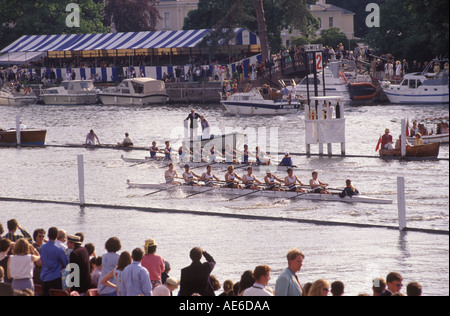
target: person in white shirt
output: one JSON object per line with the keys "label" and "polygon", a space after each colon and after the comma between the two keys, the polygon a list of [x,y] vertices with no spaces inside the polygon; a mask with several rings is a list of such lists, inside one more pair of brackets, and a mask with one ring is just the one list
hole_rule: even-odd
{"label": "person in white shirt", "polygon": [[163,285],[157,286],[157,287],[153,289],[153,296],[172,296],[172,292],[178,288],[179,284],[179,280],[176,279],[172,277],[169,277]]}
{"label": "person in white shirt", "polygon": [[251,287],[247,289],[243,292],[242,296],[274,296],[273,288],[267,287],[270,278],[270,274],[271,268],[266,265],[262,265],[256,267],[253,273],[254,274],[255,282]]}

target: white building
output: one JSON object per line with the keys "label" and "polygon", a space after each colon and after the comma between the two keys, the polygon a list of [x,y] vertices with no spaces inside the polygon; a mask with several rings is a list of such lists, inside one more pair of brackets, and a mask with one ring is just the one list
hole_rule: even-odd
{"label": "white building", "polygon": [[187,16],[189,11],[197,9],[199,0],[158,0],[156,7],[159,11],[162,20],[158,23],[156,28],[158,31],[181,30],[183,29],[184,20]]}

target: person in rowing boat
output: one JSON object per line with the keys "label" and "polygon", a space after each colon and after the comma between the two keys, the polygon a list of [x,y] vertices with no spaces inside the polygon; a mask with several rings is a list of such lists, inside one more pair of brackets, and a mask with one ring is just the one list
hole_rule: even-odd
{"label": "person in rowing boat", "polygon": [[236,151],[232,149],[231,145],[229,144],[226,145],[225,156],[225,161],[228,163],[232,163],[237,164],[235,155]]}
{"label": "person in rowing boat", "polygon": [[284,157],[279,164],[279,166],[282,166],[293,167],[293,163],[292,159],[289,154],[290,153],[285,153],[285,156]]}
{"label": "person in rowing boat", "polygon": [[275,182],[277,181],[281,184],[285,182],[276,176],[275,176],[269,168],[266,172],[266,176],[264,179],[266,186],[266,190],[273,191],[285,191]]}
{"label": "person in rowing boat", "polygon": [[189,147],[187,146],[186,141],[182,141],[182,145],[179,149],[178,151],[179,157],[180,162],[183,162],[190,161],[190,157],[192,156],[192,153]]}
{"label": "person in rowing boat", "polygon": [[394,149],[393,137],[392,136],[390,133],[390,131],[387,127],[385,130],[385,134],[382,136],[381,141],[381,148],[384,149],[389,150]]}
{"label": "person in rowing boat", "polygon": [[346,187],[339,195],[341,198],[345,198],[346,196],[351,197],[357,195],[359,195],[359,192],[352,183],[350,179],[346,180]]}
{"label": "person in rowing boat", "polygon": [[226,188],[232,188],[239,189],[243,188],[239,185],[239,181],[238,180],[242,181],[242,177],[241,179],[234,171],[234,167],[235,166],[231,165],[229,166],[228,167],[228,171],[225,175]]}
{"label": "person in rowing boat", "polygon": [[190,167],[187,163],[184,167],[185,171],[183,174],[183,178],[185,181],[185,185],[194,186],[198,186],[199,184],[195,182],[195,178],[199,179],[201,177],[192,171],[190,171]]}
{"label": "person in rowing boat", "polygon": [[[401,149],[401,135],[399,135],[399,137],[396,142],[395,145],[395,149]],[[406,146],[407,148],[411,147],[411,146],[407,139],[406,140]]]}
{"label": "person in rowing boat", "polygon": [[164,152],[165,155],[164,160],[167,161],[172,161],[171,154],[172,149],[170,145],[170,143],[171,142],[167,141],[165,143],[166,146],[163,152]]}
{"label": "person in rowing boat", "polygon": [[245,189],[257,190],[261,190],[261,187],[255,185],[255,181],[258,184],[262,185],[263,183],[256,178],[253,174],[253,166],[252,168],[251,166],[247,168],[247,174],[244,174],[242,178],[242,180]]}
{"label": "person in rowing boat", "polygon": [[87,134],[85,142],[85,145],[90,145],[95,146],[96,140],[99,146],[100,144],[100,142],[98,137],[95,133],[94,130],[91,129],[89,133]]}
{"label": "person in rowing boat", "polygon": [[169,169],[165,171],[165,180],[167,184],[179,185],[180,183],[175,181],[176,178],[179,178],[179,176],[177,172],[174,168],[174,164],[172,163],[170,163],[168,167],[169,167]]}
{"label": "person in rowing boat", "polygon": [[424,142],[422,138],[422,134],[420,133],[416,133],[415,135],[414,146],[420,146],[424,145]]}
{"label": "person in rowing boat", "polygon": [[312,178],[310,181],[310,186],[312,190],[312,193],[328,194],[332,194],[325,188],[329,185],[326,183],[324,183],[319,180],[318,179],[318,172],[314,171],[312,174]]}
{"label": "person in rowing boat", "polygon": [[122,148],[120,147],[128,148],[126,147],[131,147],[133,146],[133,142],[131,136],[130,138],[128,131],[127,133],[126,131],[124,140],[120,143],[117,144],[117,147]]}
{"label": "person in rowing boat", "polygon": [[193,150],[193,162],[205,162],[205,161],[202,157],[202,153],[203,151],[201,147],[201,143],[200,142],[196,142],[195,144],[195,148]]}
{"label": "person in rowing boat", "polygon": [[215,149],[215,145],[213,145],[209,151],[206,151],[206,155],[209,156],[210,163],[217,163],[216,159],[219,157],[219,158],[223,158],[222,154],[221,154]]}
{"label": "person in rowing boat", "polygon": [[296,175],[294,175],[294,169],[292,168],[288,168],[287,172],[288,174],[289,175],[285,177],[285,179],[284,183],[290,192],[299,192],[301,193],[306,191],[301,188],[296,185],[298,184],[301,186],[305,186],[304,185]]}
{"label": "person in rowing boat", "polygon": [[261,152],[258,145],[256,148],[255,156],[256,158],[256,165],[260,166],[261,165],[271,165],[271,160],[267,158],[266,157],[266,156],[270,158],[270,156],[264,152],[262,150]]}
{"label": "person in rowing boat", "polygon": [[164,151],[160,150],[157,146],[156,147],[157,143],[158,142],[154,141],[153,140],[152,145],[149,150],[150,152],[150,157],[151,159],[155,159],[157,158],[156,155],[158,153],[164,153]]}
{"label": "person in rowing boat", "polygon": [[210,186],[210,187],[214,186],[213,180],[220,182],[220,180],[216,175],[212,173],[212,166],[210,165],[208,165],[205,173],[203,173],[199,180],[204,182],[205,184],[205,186]]}

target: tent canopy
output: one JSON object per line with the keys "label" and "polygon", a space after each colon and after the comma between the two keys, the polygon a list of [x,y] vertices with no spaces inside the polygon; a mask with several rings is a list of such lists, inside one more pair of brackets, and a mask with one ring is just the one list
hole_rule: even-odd
{"label": "tent canopy", "polygon": [[[1,53],[22,52],[47,52],[80,51],[113,50],[164,48],[184,48],[195,47],[213,30],[207,29],[200,29],[198,30],[166,31],[132,32],[120,33],[90,34],[45,35],[24,35],[13,43],[2,50]],[[256,34],[245,28],[238,28],[234,30],[237,37],[227,44],[239,46],[242,45],[260,45],[259,39]]]}
{"label": "tent canopy", "polygon": [[10,53],[7,53],[1,56],[0,57],[0,64],[18,64],[30,62],[41,58],[47,55],[45,52],[14,52]]}

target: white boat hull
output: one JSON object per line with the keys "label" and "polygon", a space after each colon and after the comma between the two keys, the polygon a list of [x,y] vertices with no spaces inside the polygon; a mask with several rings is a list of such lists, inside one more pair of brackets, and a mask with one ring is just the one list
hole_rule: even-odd
{"label": "white boat hull", "polygon": [[395,90],[387,89],[383,89],[384,92],[388,98],[390,103],[397,104],[444,104],[449,103],[449,92],[441,91],[434,94],[417,93],[409,92],[401,93],[403,92],[395,92]]}
{"label": "white boat hull", "polygon": [[37,102],[37,97],[33,96],[8,97],[0,96],[0,105],[3,106],[18,106],[34,104]]}
{"label": "white boat hull", "polygon": [[290,104],[287,102],[283,102],[278,104],[272,103],[273,104],[263,103],[253,103],[221,101],[222,105],[226,108],[227,112],[232,115],[243,115],[247,116],[254,115],[279,115],[298,114],[300,110],[300,105],[296,103]]}
{"label": "white boat hull", "polygon": [[[449,143],[449,134],[444,134],[440,135],[436,135],[426,136],[422,136],[423,142],[424,140],[424,144],[437,143]],[[415,139],[414,137],[410,137],[406,139],[412,144],[414,143]]]}
{"label": "white boat hull", "polygon": [[47,105],[87,105],[96,104],[98,100],[96,92],[91,94],[69,94],[55,95],[51,94],[47,95],[41,95],[43,102]]}
{"label": "white boat hull", "polygon": [[225,195],[238,196],[247,194],[254,197],[281,198],[301,200],[326,201],[331,202],[365,203],[378,204],[392,204],[393,200],[375,198],[363,196],[358,196],[341,198],[336,194],[326,194],[304,193],[281,191],[269,191],[267,190],[257,191],[246,189],[232,189],[221,187],[217,187],[213,190],[213,187],[201,186],[172,185],[168,184],[146,184],[132,183],[128,181],[128,187],[131,188],[158,190],[168,190],[166,191],[181,190],[189,194],[204,192],[212,190],[212,191],[207,194],[221,194]]}
{"label": "white boat hull", "polygon": [[99,97],[102,103],[108,105],[143,105],[162,104],[166,104],[168,101],[168,95],[153,95],[143,96],[117,95],[113,95],[99,94]]}

